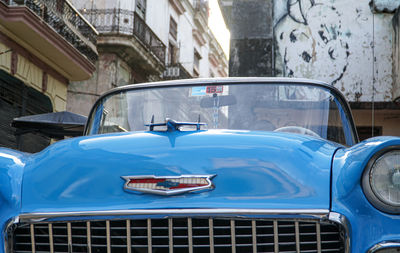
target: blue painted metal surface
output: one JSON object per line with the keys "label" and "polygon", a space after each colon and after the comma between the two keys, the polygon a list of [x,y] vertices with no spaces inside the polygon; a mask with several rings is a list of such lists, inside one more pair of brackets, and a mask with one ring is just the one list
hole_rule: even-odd
{"label": "blue painted metal surface", "polygon": [[[126,209],[199,208],[232,208],[327,209],[345,215],[349,222],[352,252],[364,252],[379,242],[398,240],[400,233],[400,216],[383,213],[375,209],[365,197],[361,185],[361,176],[368,161],[378,151],[389,146],[400,145],[400,138],[388,137],[373,138],[348,148],[318,138],[286,133],[210,130],[191,132],[143,132],[110,134],[76,138],[58,142],[38,154],[30,155],[6,149],[0,149],[0,189],[2,235],[4,239],[4,227],[9,219],[23,213],[39,212],[115,210]],[[119,177],[126,175],[147,175],[150,174],[171,176],[183,174],[217,174],[214,181],[216,189],[199,193],[187,194],[170,197],[127,192],[123,191],[124,181]],[[332,157],[332,192],[330,192],[330,169]]]}
{"label": "blue painted metal surface", "polygon": [[[3,148],[0,148],[0,210],[1,238],[4,238],[5,227],[9,220],[19,215],[21,206],[21,192],[23,173],[23,169],[25,165],[30,159],[30,155]],[[4,241],[0,239],[0,252],[3,252],[3,245]]]}
{"label": "blue painted metal surface", "polygon": [[387,214],[378,210],[368,202],[363,192],[361,185],[361,180],[364,169],[371,157],[380,150],[386,147],[394,145],[400,145],[400,138],[392,137],[376,137],[360,143],[350,148],[338,150],[333,163],[332,183],[332,211],[340,213],[346,216],[350,223],[351,228],[350,235],[352,248],[352,252],[365,252],[374,245],[383,241],[398,240],[400,237],[400,216]]}
{"label": "blue painted metal surface", "polygon": [[[78,138],[59,142],[37,155],[32,163],[26,166],[24,177],[22,200],[22,212],[78,211],[163,208],[292,208],[311,208],[328,209],[330,198],[330,170],[332,155],[339,146],[321,139],[300,135],[284,133],[214,130],[216,131],[182,132],[139,132],[102,135]],[[123,191],[124,180],[120,176],[151,174],[159,176],[174,176],[184,174],[217,174],[213,181],[216,186],[215,190],[169,197],[129,193]]]}

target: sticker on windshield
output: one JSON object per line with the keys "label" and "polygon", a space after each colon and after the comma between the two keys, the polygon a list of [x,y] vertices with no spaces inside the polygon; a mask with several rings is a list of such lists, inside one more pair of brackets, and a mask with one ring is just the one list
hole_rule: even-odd
{"label": "sticker on windshield", "polygon": [[202,86],[200,87],[192,87],[192,94],[190,95],[195,96],[202,96],[206,95],[206,88],[208,87]]}
{"label": "sticker on windshield", "polygon": [[207,86],[206,89],[206,93],[209,94],[219,93],[223,93],[223,86]]}

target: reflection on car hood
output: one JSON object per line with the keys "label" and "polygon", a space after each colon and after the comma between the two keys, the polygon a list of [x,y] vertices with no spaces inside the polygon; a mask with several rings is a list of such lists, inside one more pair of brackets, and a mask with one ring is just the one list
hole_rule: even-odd
{"label": "reflection on car hood", "polygon": [[[192,132],[143,132],[111,134],[76,138],[59,142],[32,157],[32,163],[25,168],[22,193],[22,212],[79,211],[137,209],[162,208],[251,208],[296,209],[308,208],[328,209],[330,198],[330,173],[332,156],[339,146],[318,138],[286,133],[239,131],[211,130]],[[194,175],[209,175],[216,174],[214,179],[215,189],[208,191],[196,192],[173,196],[161,196],[142,193],[130,193],[123,190],[124,181],[121,177],[146,175],[165,176]]]}

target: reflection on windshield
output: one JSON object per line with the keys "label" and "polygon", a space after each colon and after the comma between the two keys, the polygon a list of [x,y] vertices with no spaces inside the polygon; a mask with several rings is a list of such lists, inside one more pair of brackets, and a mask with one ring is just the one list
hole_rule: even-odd
{"label": "reflection on windshield", "polygon": [[341,104],[327,89],[318,86],[271,84],[250,84],[245,85],[196,86],[166,87],[162,88],[126,90],[105,98],[93,113],[89,126],[89,133],[93,134],[126,131],[146,131],[150,129],[144,125],[151,123],[165,123],[167,118],[180,122],[205,122],[208,129],[227,129],[290,132],[320,137],[345,144],[346,138],[343,128],[343,122],[347,123]]}

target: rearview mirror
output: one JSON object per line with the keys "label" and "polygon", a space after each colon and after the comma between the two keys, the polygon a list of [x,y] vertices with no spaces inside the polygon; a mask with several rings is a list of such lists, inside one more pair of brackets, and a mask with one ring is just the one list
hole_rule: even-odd
{"label": "rearview mirror", "polygon": [[203,108],[207,108],[218,107],[233,105],[237,103],[235,96],[231,95],[224,95],[218,96],[215,94],[211,97],[206,97],[202,98],[200,102],[200,106]]}

